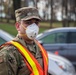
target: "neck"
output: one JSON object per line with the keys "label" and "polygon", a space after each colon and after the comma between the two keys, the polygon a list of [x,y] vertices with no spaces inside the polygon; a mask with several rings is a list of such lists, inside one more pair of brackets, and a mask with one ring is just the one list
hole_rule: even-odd
{"label": "neck", "polygon": [[26,40],[24,41],[27,43],[32,44],[33,42],[34,41]]}
{"label": "neck", "polygon": [[19,36],[23,38],[26,43],[32,44],[34,40],[29,39],[26,35],[27,34],[18,34]]}

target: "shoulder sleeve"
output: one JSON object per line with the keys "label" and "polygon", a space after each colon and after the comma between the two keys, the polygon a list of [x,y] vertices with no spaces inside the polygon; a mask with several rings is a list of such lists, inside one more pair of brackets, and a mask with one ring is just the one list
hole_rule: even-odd
{"label": "shoulder sleeve", "polygon": [[[5,47],[0,50],[0,75],[30,75],[31,72],[30,71],[24,62],[23,59],[22,55],[18,52],[17,48],[13,46],[7,46],[9,47]],[[3,67],[4,67],[4,68],[3,69]]]}
{"label": "shoulder sleeve", "polygon": [[0,53],[0,75],[8,75],[8,73],[7,66],[5,62],[6,62],[5,59],[4,55]]}
{"label": "shoulder sleeve", "polygon": [[[12,51],[13,48],[8,49],[10,48],[8,47],[4,47],[4,48],[0,50],[0,75],[16,75],[17,71],[17,62],[13,52]],[[11,49],[11,50],[10,51],[10,49]]]}

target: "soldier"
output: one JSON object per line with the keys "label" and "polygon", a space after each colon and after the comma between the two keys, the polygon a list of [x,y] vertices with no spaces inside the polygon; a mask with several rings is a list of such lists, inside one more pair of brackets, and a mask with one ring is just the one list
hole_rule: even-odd
{"label": "soldier", "polygon": [[48,58],[47,53],[44,49],[38,42],[35,38],[37,36],[39,29],[39,23],[41,19],[40,18],[39,13],[38,15],[38,10],[34,7],[22,7],[24,8],[17,9],[15,12],[16,19],[16,23],[15,25],[18,32],[17,36],[12,40],[8,42],[1,46],[0,51],[0,75],[47,75],[48,73],[47,74],[48,70]]}

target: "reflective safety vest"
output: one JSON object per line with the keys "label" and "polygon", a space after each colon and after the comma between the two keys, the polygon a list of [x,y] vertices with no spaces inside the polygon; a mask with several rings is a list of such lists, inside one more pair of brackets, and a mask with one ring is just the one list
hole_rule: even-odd
{"label": "reflective safety vest", "polygon": [[40,48],[42,54],[43,60],[43,65],[44,63],[43,69],[36,59],[30,52],[30,51],[19,43],[15,41],[10,41],[9,43],[13,45],[17,48],[24,58],[24,61],[26,65],[27,65],[29,69],[32,73],[29,75],[47,75],[48,73],[48,58],[47,53],[43,47],[38,43],[39,42],[35,40],[37,44]]}

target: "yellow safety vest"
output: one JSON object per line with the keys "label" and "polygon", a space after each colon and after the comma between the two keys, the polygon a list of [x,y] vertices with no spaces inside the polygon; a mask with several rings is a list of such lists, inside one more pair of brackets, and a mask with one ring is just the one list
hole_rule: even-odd
{"label": "yellow safety vest", "polygon": [[40,48],[42,54],[44,67],[43,69],[36,59],[30,52],[30,51],[26,49],[28,48],[26,48],[22,45],[19,43],[15,41],[11,41],[6,44],[11,44],[15,46],[17,48],[24,58],[24,61],[26,65],[27,65],[29,69],[32,73],[29,75],[47,75],[48,73],[48,58],[46,50],[38,43],[39,42],[35,40],[38,45]]}

